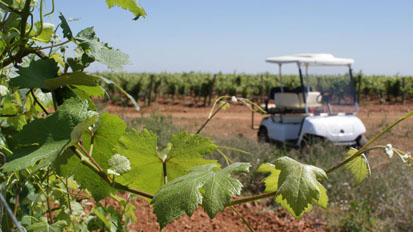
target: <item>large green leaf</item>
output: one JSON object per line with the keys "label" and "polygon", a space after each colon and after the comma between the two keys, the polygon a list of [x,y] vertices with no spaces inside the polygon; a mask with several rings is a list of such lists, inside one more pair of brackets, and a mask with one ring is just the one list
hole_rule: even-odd
{"label": "large green leaf", "polygon": [[212,154],[217,147],[209,138],[198,135],[190,134],[184,131],[171,136],[171,148],[169,152],[165,152],[161,155],[157,149],[157,138],[155,134],[145,129],[140,133],[134,130],[127,133],[119,139],[120,144],[115,148],[115,152],[128,158],[131,164],[131,171],[127,172],[117,179],[120,183],[151,193],[155,193],[164,183],[164,172],[163,166],[166,165],[166,174],[168,180],[172,180],[180,176],[185,175],[187,170],[195,166],[216,163],[216,160],[207,160],[202,157]]}
{"label": "large green leaf", "polygon": [[[350,161],[346,164],[345,163],[345,168],[349,170],[352,174],[356,183],[356,185],[358,185],[364,180],[371,175],[371,172],[369,164],[367,159],[365,155],[361,154]],[[353,148],[350,148],[346,155],[346,158],[350,158],[353,155],[358,152],[358,150]]]}
{"label": "large green leaf", "polygon": [[328,198],[325,188],[319,183],[318,179],[327,179],[327,175],[322,169],[309,165],[302,164],[288,157],[281,157],[275,161],[275,165],[269,164],[265,164],[261,165],[258,171],[263,172],[270,172],[271,174],[264,181],[266,185],[266,191],[270,192],[274,191],[278,191],[276,195],[275,201],[279,203],[291,213],[295,217],[300,218],[302,214],[312,208],[311,203],[314,203],[326,209]]}
{"label": "large green leaf", "polygon": [[69,99],[54,113],[43,119],[38,119],[25,126],[15,137],[16,143],[23,146],[14,151],[13,155],[7,157],[7,162],[3,167],[3,171],[17,171],[34,165],[38,161],[42,159],[46,159],[46,162],[41,162],[37,168],[46,166],[58,156],[70,142],[73,129],[81,122],[88,119],[88,106],[87,101],[81,101],[77,99]]}
{"label": "large green leaf", "polygon": [[111,8],[116,5],[126,10],[128,10],[134,14],[135,16],[134,20],[137,20],[140,16],[145,17],[146,15],[146,13],[144,9],[142,8],[137,0],[106,0],[106,2],[109,8]]}
{"label": "large green leaf", "polygon": [[113,70],[122,70],[122,65],[130,63],[129,56],[125,54],[118,50],[113,49],[106,44],[101,42],[98,37],[96,37],[93,27],[89,27],[79,32],[75,39],[88,57],[88,60],[92,61],[95,60],[103,64],[107,65],[107,67]]}
{"label": "large green leaf", "polygon": [[99,79],[98,77],[84,72],[75,72],[71,73],[68,73],[55,78],[48,79],[44,81],[48,87],[49,89],[53,90],[59,87],[67,85],[73,85],[92,86],[96,86]]}
{"label": "large green leaf", "polygon": [[214,164],[198,166],[190,169],[188,174],[177,178],[160,188],[153,198],[152,202],[158,222],[162,228],[185,213],[190,216],[198,207],[198,205],[202,205],[204,209],[208,214],[210,218],[214,218],[218,211],[223,211],[225,206],[229,203],[230,199],[233,195],[239,195],[242,188],[242,184],[237,179],[231,178],[231,174],[236,173],[247,173],[250,166],[250,163],[235,163],[223,169],[216,171],[217,165]]}
{"label": "large green leaf", "polygon": [[58,68],[57,63],[52,59],[45,59],[43,60],[35,60],[30,63],[29,67],[19,67],[17,73],[20,75],[10,80],[10,84],[14,86],[18,86],[22,88],[41,88],[48,89],[48,85],[43,81],[57,76]]}
{"label": "large green leaf", "polygon": [[[40,22],[36,22],[38,23],[35,23],[35,27],[38,34],[39,33],[36,37],[33,37],[33,39],[43,43],[49,43],[51,38],[54,33],[54,25],[50,23],[43,23],[42,28]],[[39,32],[40,30],[40,33]]]}
{"label": "large green leaf", "polygon": [[[55,166],[58,173],[63,176],[69,176],[74,175],[74,179],[81,185],[81,187],[89,190],[95,199],[99,200],[116,191],[112,187],[97,174],[88,167],[82,164],[80,160],[71,150],[65,152],[65,154],[57,159],[55,163]],[[97,129],[93,141],[94,146],[92,156],[102,169],[106,171],[110,167],[108,163],[109,159],[114,155],[113,150],[122,134],[125,133],[126,125],[123,120],[122,120],[117,116],[104,113],[100,117],[97,123]],[[90,150],[91,138],[89,133],[84,133],[82,136],[83,145],[88,152]]]}

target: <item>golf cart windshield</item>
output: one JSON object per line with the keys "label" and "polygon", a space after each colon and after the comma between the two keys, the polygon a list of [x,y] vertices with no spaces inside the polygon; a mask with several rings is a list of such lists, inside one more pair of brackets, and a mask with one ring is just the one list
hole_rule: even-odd
{"label": "golf cart windshield", "polygon": [[[272,57],[267,59],[267,62],[279,64],[279,72],[280,86],[272,89],[272,91],[275,107],[280,112],[302,113],[313,114],[353,114],[357,112],[358,108],[355,95],[354,81],[352,75],[351,65],[354,61],[351,59],[337,58],[329,54],[301,54],[292,56]],[[294,63],[297,64],[299,71],[300,86],[296,88],[292,88],[288,86],[283,85],[281,70],[282,64]],[[320,75],[309,75],[308,72],[312,66],[341,66],[348,67],[349,73],[345,75],[336,76]]]}

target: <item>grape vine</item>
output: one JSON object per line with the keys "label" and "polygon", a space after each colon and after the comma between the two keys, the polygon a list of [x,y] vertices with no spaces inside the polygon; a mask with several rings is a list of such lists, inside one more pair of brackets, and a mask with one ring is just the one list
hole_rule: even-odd
{"label": "grape vine", "polygon": [[[257,171],[271,174],[264,180],[266,194],[239,197],[242,190],[242,183],[232,175],[249,172],[250,163],[232,163],[221,150],[233,148],[221,147],[209,138],[200,135],[201,131],[219,111],[227,109],[232,101],[240,101],[252,110],[261,109],[248,99],[225,96],[216,98],[209,117],[195,135],[185,131],[174,134],[165,148],[157,148],[157,135],[147,130],[138,131],[128,129],[126,123],[116,115],[97,113],[92,97],[102,97],[105,93],[101,83],[118,88],[139,109],[133,97],[113,82],[101,76],[83,71],[94,62],[102,63],[112,70],[118,70],[129,61],[127,55],[102,43],[90,26],[74,35],[64,15],[59,14],[60,23],[56,26],[44,21],[44,16],[54,14],[54,0],[49,1],[53,7],[52,12],[43,13],[45,1],[31,1],[4,0],[0,2],[0,116],[0,155],[2,159],[0,178],[0,201],[6,212],[0,212],[1,230],[36,231],[81,231],[90,230],[127,231],[128,225],[137,220],[134,214],[133,196],[138,195],[147,199],[152,205],[161,229],[184,214],[190,215],[201,205],[211,219],[226,207],[247,202],[272,197],[298,219],[315,204],[327,209],[328,201],[327,192],[320,181],[327,180],[329,174],[343,167],[353,174],[358,184],[370,175],[366,152],[373,149],[380,149],[390,158],[395,154],[409,167],[413,166],[413,156],[390,146],[371,146],[376,140],[393,127],[413,115],[413,111],[390,126],[359,150],[351,149],[346,159],[328,170],[300,163],[288,157],[281,157],[272,164],[262,164]],[[133,13],[135,20],[147,14],[136,0],[106,0],[108,7],[118,6]],[[102,205],[99,200],[110,197],[119,203],[121,211]],[[215,150],[225,157],[227,164],[220,164],[215,160],[208,159]],[[66,52],[69,42],[76,47],[73,58]],[[83,196],[90,194],[98,202],[90,206]],[[117,192],[126,192],[126,199],[116,196]],[[39,12],[38,22],[33,16]],[[91,213],[82,213],[87,208]]]}

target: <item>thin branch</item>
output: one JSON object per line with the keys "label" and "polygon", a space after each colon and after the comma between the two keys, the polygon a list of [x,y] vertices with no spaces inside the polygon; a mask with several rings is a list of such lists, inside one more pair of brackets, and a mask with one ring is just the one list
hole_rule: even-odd
{"label": "thin branch", "polygon": [[10,6],[6,3],[5,2],[0,0],[0,5],[4,6],[5,7],[10,10],[10,11],[15,13],[17,14],[21,14],[21,10],[20,12],[19,10],[14,8]]}
{"label": "thin branch", "polygon": [[49,222],[53,224],[54,223],[53,220],[51,209],[49,195],[49,186],[50,188],[49,183],[50,185],[49,181],[50,167],[48,167],[47,170],[47,180],[46,193],[46,197],[48,212]]}
{"label": "thin branch", "polygon": [[195,134],[199,134],[203,129],[216,114],[227,104],[229,103],[223,103],[225,104],[220,105],[220,107],[209,117],[208,118],[204,123],[198,130]]}
{"label": "thin branch", "polygon": [[38,104],[46,115],[49,115],[48,111],[47,111],[43,105],[39,102],[35,95],[33,91],[33,89],[30,89],[31,94],[35,102],[36,103]]}
{"label": "thin branch", "polygon": [[164,184],[167,184],[168,183],[167,172],[166,162],[164,161],[162,162],[163,170]]}
{"label": "thin branch", "polygon": [[248,228],[250,232],[254,232],[253,228],[250,225],[246,220],[236,208],[232,206],[229,206],[238,216]]}
{"label": "thin branch", "polygon": [[54,13],[55,9],[55,4],[54,0],[52,0],[52,8],[51,12],[48,13],[43,16],[45,17]]}
{"label": "thin branch", "polygon": [[261,199],[266,198],[277,195],[278,191],[273,191],[275,192],[271,192],[257,195],[252,196],[244,197],[234,200],[231,201],[228,205],[228,206],[232,206],[238,204],[244,203]]}
{"label": "thin branch", "polygon": [[10,207],[5,199],[2,193],[0,188],[0,199],[1,205],[3,205],[5,207],[6,211],[9,215],[11,219],[16,226],[18,231],[20,232],[24,232],[24,231],[20,225],[17,219],[13,213]]}
{"label": "thin branch", "polygon": [[[353,156],[347,159],[335,166],[325,171],[326,173],[327,174],[328,174],[338,169],[356,157],[352,158]],[[375,146],[365,149],[360,155],[364,153],[366,153],[372,150],[380,149],[384,149],[385,147],[386,146],[379,145],[377,146]]]}
{"label": "thin branch", "polygon": [[21,115],[19,114],[0,114],[0,117],[15,117]]}
{"label": "thin branch", "polygon": [[71,42],[71,40],[67,40],[67,41],[57,44],[44,47],[40,47],[33,50],[38,51],[42,50],[56,47],[61,46],[70,42]]}
{"label": "thin branch", "polygon": [[220,148],[230,150],[236,151],[242,153],[249,155],[252,153],[244,151],[243,150],[231,147],[223,146],[217,146]]}
{"label": "thin branch", "polygon": [[354,159],[358,156],[365,152],[370,145],[382,136],[389,131],[395,126],[401,122],[412,116],[413,116],[413,111],[411,111],[395,122],[389,126],[381,132],[360,149],[353,155],[347,159],[333,167],[327,170],[326,173],[328,174],[336,170],[344,165]]}
{"label": "thin branch", "polygon": [[80,143],[78,143],[76,144],[78,148],[82,151],[87,158],[89,158],[89,159],[95,166],[100,172],[103,172],[103,170],[100,166],[86,150]]}
{"label": "thin branch", "polygon": [[129,187],[116,182],[112,182],[107,175],[103,172],[98,171],[96,167],[91,163],[84,159],[82,153],[74,147],[71,147],[72,149],[75,153],[80,159],[82,163],[88,167],[93,171],[100,176],[109,184],[113,187],[119,190],[123,190],[151,199],[153,199],[154,195],[146,192],[135,189]]}

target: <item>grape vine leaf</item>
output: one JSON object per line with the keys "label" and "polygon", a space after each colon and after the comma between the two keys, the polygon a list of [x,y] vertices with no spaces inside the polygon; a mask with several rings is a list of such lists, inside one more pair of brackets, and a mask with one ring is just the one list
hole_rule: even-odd
{"label": "grape vine leaf", "polygon": [[238,180],[231,177],[232,173],[245,173],[249,171],[250,163],[234,163],[221,170],[217,170],[217,165],[213,164],[194,167],[188,170],[188,174],[175,179],[160,188],[156,193],[151,203],[153,205],[157,220],[160,225],[161,229],[174,220],[178,218],[185,213],[190,217],[200,204],[207,213],[211,219],[216,215],[218,211],[223,211],[225,206],[230,202],[230,198],[234,195],[239,195],[243,186]]}
{"label": "grape vine leaf", "polygon": [[61,25],[60,25],[62,29],[63,33],[63,36],[68,39],[71,40],[73,38],[73,34],[69,26],[67,21],[62,13],[60,13],[59,18],[61,21]]}
{"label": "grape vine leaf", "polygon": [[39,221],[33,224],[28,226],[27,229],[28,232],[45,232],[43,231],[52,232],[59,232],[64,231],[65,227],[67,226],[67,222],[62,220],[60,220],[50,225],[46,217],[41,217]]}
{"label": "grape vine leaf", "polygon": [[186,174],[187,170],[195,166],[207,164],[215,164],[217,160],[207,160],[202,157],[213,154],[212,153],[217,147],[209,138],[198,135],[190,134],[184,131],[171,136],[171,149],[168,154],[160,154],[157,149],[157,138],[154,133],[145,129],[141,133],[134,130],[126,133],[119,139],[119,144],[115,149],[116,153],[125,156],[130,160],[131,166],[131,170],[116,179],[119,183],[150,193],[155,193],[164,183],[164,172],[163,166],[166,165],[166,174],[169,181]]}
{"label": "grape vine leaf", "polygon": [[134,14],[135,16],[134,20],[140,19],[138,18],[141,17],[141,16],[145,18],[146,14],[145,10],[142,8],[137,0],[106,0],[106,2],[109,8],[111,8],[116,5],[126,10],[128,10]]}
{"label": "grape vine leaf", "polygon": [[[358,185],[371,175],[371,170],[367,159],[365,155],[361,154],[345,164],[345,168],[349,170],[353,176],[356,183],[356,187]],[[350,158],[350,157],[358,152],[358,150],[354,148],[350,148],[346,155],[346,158]]]}
{"label": "grape vine leaf", "polygon": [[38,168],[46,166],[52,162],[57,156],[63,152],[66,146],[70,143],[73,130],[81,122],[88,119],[87,109],[88,107],[87,101],[81,101],[78,99],[73,98],[68,100],[54,113],[45,118],[35,120],[25,126],[15,137],[16,141],[23,146],[13,151],[14,155],[8,156],[6,164],[2,167],[4,171],[17,171],[35,165],[38,160],[45,159],[36,167]]}
{"label": "grape vine leaf", "polygon": [[129,56],[122,52],[114,49],[110,47],[105,43],[100,42],[99,38],[96,35],[92,27],[88,27],[78,33],[75,39],[79,44],[79,45],[84,51],[83,55],[87,55],[91,62],[95,60],[103,64],[107,65],[107,67],[113,70],[121,70],[123,65],[130,64]]}
{"label": "grape vine leaf", "polygon": [[35,27],[38,34],[40,30],[40,34],[39,34],[35,37],[32,38],[43,43],[49,43],[51,38],[54,33],[54,25],[50,23],[43,23],[42,28],[40,23],[40,21],[35,23]]}
{"label": "grape vine leaf", "polygon": [[17,72],[20,76],[10,79],[10,85],[17,86],[24,88],[41,88],[48,89],[48,85],[43,81],[57,76],[58,68],[57,64],[54,59],[44,59],[40,60],[32,60],[28,67],[19,67]]}
{"label": "grape vine leaf", "polygon": [[[116,191],[110,185],[97,174],[88,167],[82,164],[80,159],[71,151],[67,150],[64,155],[60,156],[56,161],[54,165],[59,174],[66,177],[73,175],[75,180],[81,185],[81,187],[89,190],[95,199],[99,200]],[[121,135],[125,133],[126,125],[118,116],[105,113],[100,116],[100,117],[96,123],[98,125],[94,135],[93,142],[94,146],[92,156],[103,170],[110,168],[108,161],[114,154],[113,149],[118,142]],[[92,138],[89,133],[85,132],[82,136],[83,145],[86,150],[89,151]]]}
{"label": "grape vine leaf", "polygon": [[321,169],[314,166],[302,164],[288,157],[281,157],[275,161],[275,165],[269,164],[264,164],[259,167],[258,172],[270,172],[271,174],[264,180],[266,187],[266,191],[269,192],[278,191],[275,200],[278,204],[279,203],[295,217],[300,218],[304,213],[312,208],[311,203],[314,203],[324,208],[327,208],[328,197],[325,188],[319,183],[318,179],[327,179],[326,173]]}
{"label": "grape vine leaf", "polygon": [[45,80],[44,81],[48,87],[48,89],[54,90],[55,89],[62,86],[69,85],[73,85],[92,86],[96,86],[99,79],[99,78],[93,75],[83,72],[72,72],[74,73],[69,73]]}

